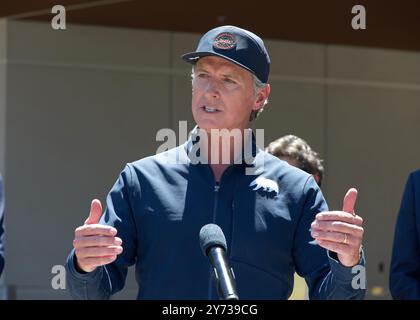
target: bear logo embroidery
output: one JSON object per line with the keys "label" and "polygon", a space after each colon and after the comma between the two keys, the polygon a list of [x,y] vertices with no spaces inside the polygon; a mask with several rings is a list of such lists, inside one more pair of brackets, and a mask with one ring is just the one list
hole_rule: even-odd
{"label": "bear logo embroidery", "polygon": [[249,186],[252,188],[253,187],[254,187],[253,190],[256,191],[262,188],[264,190],[262,191],[270,192],[275,192],[277,196],[279,192],[279,188],[278,185],[275,181],[262,177],[257,177],[256,179],[251,182]]}

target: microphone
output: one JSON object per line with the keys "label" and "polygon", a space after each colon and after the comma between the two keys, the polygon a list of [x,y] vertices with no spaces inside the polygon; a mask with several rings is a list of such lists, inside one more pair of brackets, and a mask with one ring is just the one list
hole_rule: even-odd
{"label": "microphone", "polygon": [[214,270],[216,286],[221,300],[239,300],[236,290],[236,286],[235,277],[226,255],[227,246],[225,237],[220,227],[215,224],[207,224],[201,228],[199,235],[200,244],[203,254],[209,258],[210,263]]}

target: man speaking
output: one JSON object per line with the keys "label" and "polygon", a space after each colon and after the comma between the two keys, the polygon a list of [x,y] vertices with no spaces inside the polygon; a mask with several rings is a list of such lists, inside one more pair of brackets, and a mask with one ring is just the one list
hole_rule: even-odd
{"label": "man speaking", "polygon": [[354,266],[363,266],[364,260],[361,244],[363,234],[362,219],[354,213],[357,191],[353,188],[345,195],[342,211],[329,211],[321,191],[312,176],[263,151],[256,146],[255,136],[248,134],[250,122],[261,112],[270,94],[269,76],[270,58],[261,38],[249,31],[233,26],[222,26],[209,31],[201,38],[196,51],[183,55],[183,59],[192,65],[192,114],[197,125],[186,143],[168,151],[127,164],[107,196],[105,212],[97,199],[92,201],[89,215],[84,224],[75,230],[74,247],[66,262],[68,286],[74,299],[107,299],[124,287],[128,267],[135,264],[138,286],[138,299],[218,299],[218,294],[212,280],[213,270],[201,250],[198,237],[201,228],[210,223],[220,227],[225,237],[227,249],[226,255],[234,271],[238,296],[242,299],[287,299],[292,292],[294,271],[306,279],[310,299],[362,299],[366,292],[352,283]]}

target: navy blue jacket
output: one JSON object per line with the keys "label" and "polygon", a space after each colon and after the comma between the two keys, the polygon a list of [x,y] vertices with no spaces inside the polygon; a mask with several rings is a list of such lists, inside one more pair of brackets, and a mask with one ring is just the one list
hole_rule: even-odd
{"label": "navy blue jacket", "polygon": [[[198,235],[202,226],[209,223],[215,223],[221,227],[226,237],[228,249],[227,253],[236,276],[239,299],[287,299],[292,292],[294,271],[306,279],[309,289],[309,297],[313,299],[359,299],[364,297],[364,290],[352,288],[352,268],[344,267],[325,250],[314,243],[309,231],[311,223],[317,213],[328,209],[324,197],[312,176],[259,149],[253,162],[264,160],[264,171],[259,175],[245,175],[246,163],[231,165],[224,173],[218,185],[209,164],[191,164],[187,155],[192,145],[191,138],[185,144],[158,155],[127,164],[107,197],[107,207],[100,223],[115,226],[123,242],[123,253],[112,263],[85,274],[77,272],[74,265],[74,250],[70,254],[66,263],[68,288],[75,299],[105,299],[123,288],[128,267],[135,264],[138,287],[138,299],[219,299],[211,278],[212,274],[208,260],[201,252]],[[174,164],[175,159],[187,159],[184,164]],[[268,186],[278,185],[278,193]],[[257,184],[251,183],[260,177]]]}
{"label": "navy blue jacket", "polygon": [[4,230],[3,226],[4,202],[4,198],[3,185],[1,175],[0,177],[0,276],[1,276],[4,266]]}
{"label": "navy blue jacket", "polygon": [[391,265],[390,280],[390,290],[394,299],[420,299],[420,169],[409,175],[405,188],[396,224]]}

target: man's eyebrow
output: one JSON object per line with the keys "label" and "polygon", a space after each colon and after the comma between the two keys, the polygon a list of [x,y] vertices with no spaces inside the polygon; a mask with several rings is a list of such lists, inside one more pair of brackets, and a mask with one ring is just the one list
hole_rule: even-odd
{"label": "man's eyebrow", "polygon": [[205,66],[196,66],[196,71],[201,71],[208,72]]}
{"label": "man's eyebrow", "polygon": [[222,76],[228,78],[237,80],[241,78],[241,76],[239,74],[230,72],[225,72],[227,73],[222,73]]}
{"label": "man's eyebrow", "polygon": [[[221,73],[222,76],[227,78],[236,79],[240,79],[241,77],[241,75],[230,70],[226,70],[226,71]],[[209,72],[207,66],[208,65],[199,65],[201,66],[196,66],[195,71],[198,72]]]}
{"label": "man's eyebrow", "polygon": [[221,74],[225,77],[232,78],[236,78],[239,76],[234,74],[234,73],[225,73]]}

